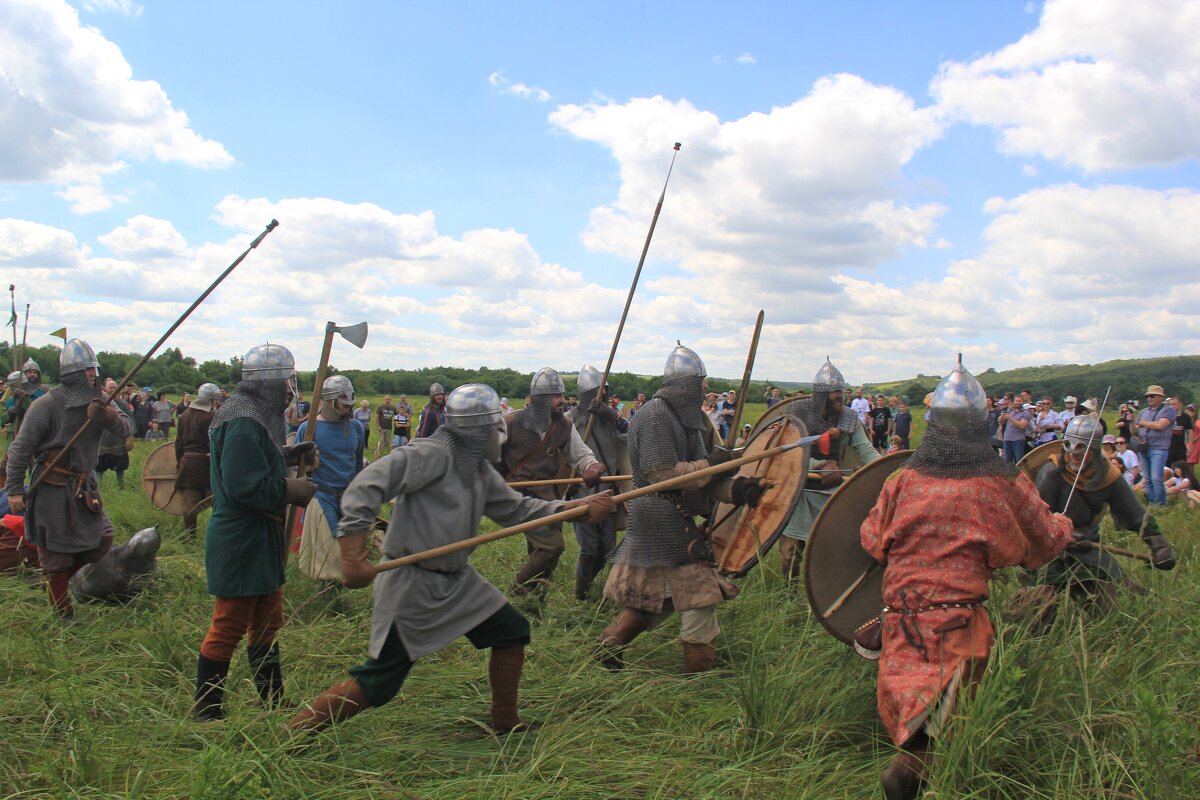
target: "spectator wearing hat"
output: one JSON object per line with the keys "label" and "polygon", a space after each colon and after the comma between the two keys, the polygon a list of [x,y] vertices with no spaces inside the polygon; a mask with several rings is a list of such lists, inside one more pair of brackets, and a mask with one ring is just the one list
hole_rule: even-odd
{"label": "spectator wearing hat", "polygon": [[1171,431],[1177,416],[1174,408],[1164,402],[1165,396],[1161,385],[1150,385],[1146,391],[1147,408],[1142,410],[1137,420],[1138,434],[1146,440],[1147,449],[1145,456],[1146,464],[1144,474],[1148,483],[1146,492],[1149,505],[1166,506],[1166,495],[1163,474],[1166,467],[1171,437]]}
{"label": "spectator wearing hat", "polygon": [[1030,430],[1033,423],[1033,418],[1029,412],[1031,404],[1020,404],[1006,396],[1007,404],[1005,410],[1000,417],[1000,421],[1003,426],[1002,442],[1004,459],[1012,463],[1018,463],[1026,453],[1026,435]]}
{"label": "spectator wearing hat", "polygon": [[1107,434],[1107,422],[1099,415],[1100,402],[1098,398],[1088,398],[1080,404],[1080,407],[1090,416],[1097,420],[1100,424],[1102,433]]}
{"label": "spectator wearing hat", "polygon": [[1064,431],[1067,424],[1076,414],[1077,397],[1068,395],[1064,400],[1064,410],[1058,414]]}
{"label": "spectator wearing hat", "polygon": [[742,425],[740,433],[735,442],[735,447],[738,448],[744,447],[748,441],[753,427],[748,423]]}

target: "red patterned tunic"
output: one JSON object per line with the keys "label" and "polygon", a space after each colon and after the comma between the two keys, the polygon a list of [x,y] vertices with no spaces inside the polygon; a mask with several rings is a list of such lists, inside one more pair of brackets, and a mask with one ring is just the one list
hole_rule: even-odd
{"label": "red patterned tunic", "polygon": [[[919,730],[947,691],[980,678],[995,638],[983,601],[988,597],[988,582],[995,569],[1018,565],[1032,569],[1047,563],[1070,543],[1072,526],[1067,518],[1051,512],[1027,477],[934,478],[902,468],[888,478],[878,500],[860,529],[863,548],[885,567],[882,596],[889,612],[884,614],[882,654],[879,663],[878,706],[881,719],[896,745],[902,745]],[[970,606],[941,608],[944,603]]]}

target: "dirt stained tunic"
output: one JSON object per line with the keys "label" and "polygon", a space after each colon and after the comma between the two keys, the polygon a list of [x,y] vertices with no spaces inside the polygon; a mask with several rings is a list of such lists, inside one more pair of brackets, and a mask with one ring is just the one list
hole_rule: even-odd
{"label": "dirt stained tunic", "polygon": [[[562,510],[564,503],[523,496],[507,486],[498,471],[482,462],[477,480],[466,483],[455,471],[450,447],[435,439],[421,438],[366,467],[351,483],[343,496],[339,535],[364,532],[372,526],[379,508],[394,497],[396,503],[383,544],[383,557],[390,560],[477,536],[481,518],[485,515],[506,527]],[[379,659],[389,631],[395,628],[410,659],[415,660],[436,651],[480,624],[507,604],[506,597],[467,562],[472,548],[380,573],[376,579],[369,656]]]}
{"label": "dirt stained tunic", "polygon": [[[878,704],[880,716],[894,743],[900,746],[919,731],[948,688],[980,678],[995,638],[983,601],[989,596],[988,580],[996,569],[1015,565],[1034,569],[1050,561],[1071,542],[1071,525],[1068,519],[1053,515],[1025,475],[958,478],[931,477],[903,467],[889,477],[860,532],[863,548],[885,567],[883,582],[883,652],[879,661]],[[972,607],[941,608],[942,604],[964,604]]]}

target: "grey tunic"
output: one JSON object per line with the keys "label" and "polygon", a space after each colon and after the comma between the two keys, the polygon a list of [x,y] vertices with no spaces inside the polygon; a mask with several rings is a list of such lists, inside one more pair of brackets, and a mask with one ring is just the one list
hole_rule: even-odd
{"label": "grey tunic", "polygon": [[[829,489],[805,489],[783,531],[783,535],[793,539],[807,541],[814,522],[837,487]],[[841,468],[864,466],[882,457],[871,444],[870,440],[861,424],[856,424],[854,433],[847,444],[845,436],[841,436],[835,443],[838,454],[837,462]],[[812,463],[826,459],[813,450],[809,455]],[[842,476],[849,478],[848,473]],[[856,456],[858,464],[854,463]]]}
{"label": "grey tunic", "polygon": [[[475,537],[484,514],[502,525],[511,525],[560,511],[565,503],[526,497],[507,487],[502,477],[489,465],[482,463],[478,479],[466,485],[453,468],[452,451],[442,442],[426,438],[417,440],[368,466],[351,482],[342,499],[342,514],[338,535],[368,531],[380,507],[393,497],[396,503],[383,545],[383,557],[392,559]],[[508,603],[503,594],[480,575],[468,562],[470,548],[448,555],[381,573],[376,579],[369,656],[378,659],[389,631],[395,628],[411,660],[436,651],[481,623]]]}
{"label": "grey tunic", "polygon": [[[72,477],[64,488],[41,483],[28,501],[26,515],[26,540],[42,548],[62,553],[77,553],[97,547],[104,533],[111,530],[111,524],[105,511],[91,512],[76,494],[77,479]],[[26,471],[32,466],[35,476],[47,460],[47,451],[63,447],[85,422],[87,405],[81,405],[67,409],[54,390],[32,403],[8,452],[7,489],[10,495],[22,493]],[[127,414],[117,405],[119,419],[113,426],[107,428],[92,424],[59,465],[65,469],[86,474],[84,488],[97,492],[97,481],[94,473],[101,439],[107,433],[123,440],[132,433],[132,424]]]}

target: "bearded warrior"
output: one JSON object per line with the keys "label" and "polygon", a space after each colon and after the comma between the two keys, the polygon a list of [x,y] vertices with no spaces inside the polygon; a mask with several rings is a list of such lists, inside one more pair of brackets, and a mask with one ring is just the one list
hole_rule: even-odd
{"label": "bearded warrior", "polygon": [[[566,414],[581,438],[587,431],[589,420],[594,418],[586,444],[602,464],[606,473],[612,475],[629,475],[630,469],[627,442],[628,420],[622,417],[608,401],[607,386],[601,387],[603,376],[594,366],[584,365],[580,370],[577,387],[580,404]],[[615,547],[617,531],[625,529],[626,515],[621,507],[614,514],[597,525],[585,522],[575,522],[573,528],[580,550],[575,573],[575,598],[580,601],[586,600],[593,581],[603,568],[608,556]],[[576,496],[583,496],[600,491],[598,487],[585,487],[576,490]]]}
{"label": "bearded warrior", "polygon": [[206,382],[198,388],[196,397],[184,412],[179,415],[175,448],[178,467],[175,482],[175,490],[184,495],[188,510],[184,515],[185,533],[190,537],[195,536],[198,516],[197,506],[206,498],[212,495],[210,476],[210,452],[209,433],[214,411],[222,405],[222,395],[219,386]]}
{"label": "bearded warrior", "polygon": [[[535,374],[531,382],[529,403],[525,408],[505,415],[504,420],[507,430],[507,440],[502,448],[499,468],[507,481],[543,480],[566,477],[574,471],[580,474],[586,487],[596,487],[605,467],[582,441],[581,432],[564,416],[565,388],[560,375],[552,368],[544,367]],[[523,596],[535,590],[544,593],[565,547],[561,522],[526,532],[528,558],[516,574],[510,587],[510,595]],[[552,485],[522,488],[522,494],[546,500],[558,499],[558,489]]]}
{"label": "bearded warrior", "polygon": [[812,395],[792,402],[784,412],[799,418],[805,425],[810,436],[830,432],[832,440],[830,458],[813,463],[811,469],[821,477],[809,481],[779,541],[783,575],[786,581],[792,582],[800,575],[803,551],[813,523],[828,499],[850,472],[882,457],[872,445],[869,437],[855,412],[844,404],[845,380],[842,374],[828,359],[814,377]]}
{"label": "bearded warrior", "polygon": [[1042,627],[1051,622],[1056,610],[1056,594],[1068,591],[1074,598],[1091,602],[1101,611],[1112,607],[1117,586],[1124,581],[1123,572],[1112,554],[1093,548],[1090,543],[1100,543],[1099,528],[1105,509],[1111,511],[1116,529],[1137,532],[1150,550],[1152,566],[1169,571],[1176,563],[1172,548],[1155,521],[1138,500],[1129,485],[1101,451],[1102,431],[1097,420],[1089,416],[1076,416],[1067,423],[1060,456],[1054,456],[1038,471],[1035,481],[1040,497],[1053,509],[1060,509],[1072,521],[1074,544],[1033,577],[1038,585],[1022,588],[1018,604],[1039,610],[1034,627]]}
{"label": "bearded warrior", "polygon": [[[96,385],[98,365],[93,348],[81,339],[67,340],[60,354],[60,385],[32,403],[8,452],[7,490],[13,513],[26,512],[25,528],[27,540],[38,547],[40,562],[47,578],[50,603],[65,618],[74,617],[68,589],[70,577],[88,563],[99,561],[112,547],[113,528],[103,508],[95,472],[101,440],[105,432],[123,439],[132,433],[132,421],[116,404],[102,405],[103,394]],[[47,467],[84,424],[89,419],[92,423],[52,470]],[[24,497],[26,471],[32,467],[32,477],[42,479],[27,505]]]}
{"label": "bearded warrior", "polygon": [[[330,529],[336,530],[340,517],[341,500],[346,488],[357,474],[363,470],[366,432],[361,423],[351,417],[355,400],[354,387],[349,379],[339,374],[325,379],[322,389],[319,413],[314,440],[321,455],[320,464],[310,477],[319,486],[316,496]],[[304,421],[297,430],[297,441],[304,441],[308,423]]]}
{"label": "bearded warrior", "polygon": [[314,452],[314,446],[284,447],[287,430],[285,412],[296,395],[295,364],[291,351],[281,345],[269,344],[253,347],[242,361],[242,382],[214,416],[210,425],[212,491],[216,501],[206,530],[205,557],[208,591],[215,596],[213,619],[199,650],[194,716],[199,722],[224,718],[224,685],[235,649],[244,637],[247,641],[247,653],[255,686],[267,707],[280,704],[284,692],[279,647],[275,640],[283,621],[283,586],[288,552],[284,526],[287,504],[306,506],[318,487],[310,481],[287,477],[287,463],[298,463],[302,454]]}
{"label": "bearded warrior", "polygon": [[316,730],[368,708],[382,706],[397,694],[415,662],[465,635],[477,649],[490,648],[491,728],[501,734],[523,727],[517,708],[518,687],[530,634],[530,622],[468,563],[470,550],[459,551],[377,574],[367,558],[367,538],[380,507],[394,498],[396,506],[383,543],[383,557],[392,559],[475,537],[484,514],[502,525],[511,525],[585,504],[593,524],[612,513],[610,495],[602,494],[567,503],[523,496],[507,486],[490,464],[498,459],[503,428],[498,395],[488,385],[468,384],[453,390],[447,401],[447,422],[430,438],[420,438],[367,467],[350,485],[342,500],[343,513],[337,533],[344,582],[353,589],[376,583],[367,662],[350,670],[350,678],[330,688],[287,724],[292,730]]}
{"label": "bearded warrior", "polygon": [[960,363],[934,391],[927,430],[916,452],[886,482],[860,533],[863,548],[883,566],[882,653],[879,661],[878,710],[885,727],[901,752],[883,774],[884,795],[889,800],[917,797],[928,769],[930,740],[944,736],[959,695],[981,679],[995,637],[985,606],[992,572],[1006,566],[1041,567],[1070,543],[1071,520],[1051,513],[1029,479],[998,457],[988,440],[986,398],[981,386]]}
{"label": "bearded warrior", "polygon": [[[623,651],[636,636],[666,620],[674,611],[679,611],[685,672],[694,673],[712,669],[715,663],[715,643],[720,632],[715,607],[738,591],[714,569],[707,539],[695,524],[695,516],[709,513],[715,501],[755,506],[767,487],[760,478],[704,476],[685,489],[648,494],[629,502],[629,529],[611,559],[613,566],[604,589],[604,598],[622,609],[599,638],[595,655],[609,669],[623,668]],[[719,450],[706,454],[703,439],[707,419],[702,409],[706,370],[698,354],[679,344],[667,358],[662,388],[640,409],[630,427],[628,442],[635,489],[729,461],[728,451]]]}

